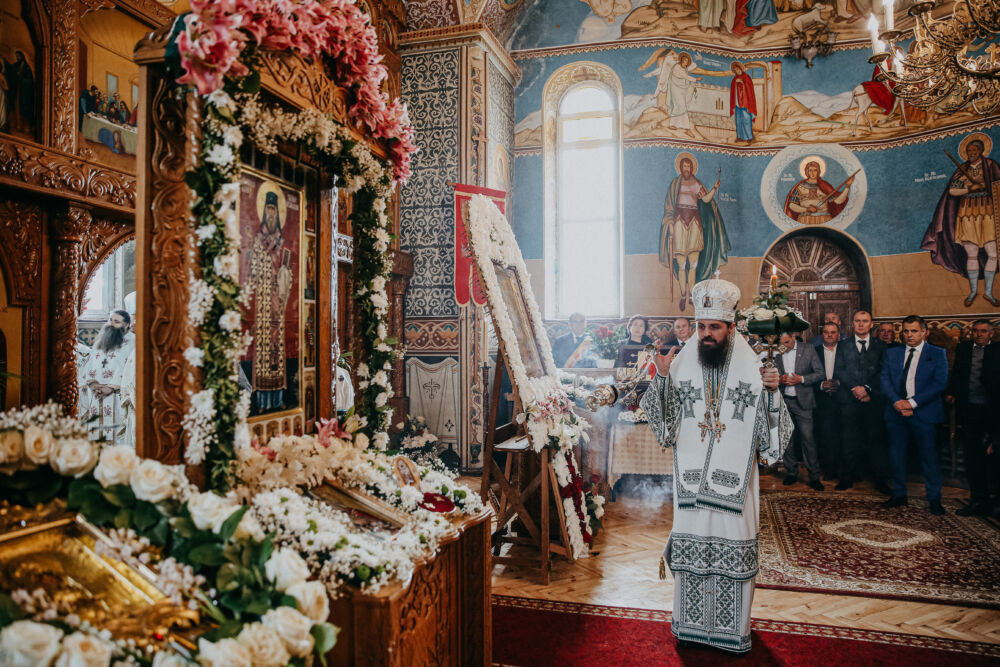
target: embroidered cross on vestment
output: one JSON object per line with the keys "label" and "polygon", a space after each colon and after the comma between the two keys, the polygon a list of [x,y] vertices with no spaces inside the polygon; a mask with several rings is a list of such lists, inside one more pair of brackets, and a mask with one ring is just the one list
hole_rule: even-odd
{"label": "embroidered cross on vestment", "polygon": [[754,405],[756,400],[756,395],[751,393],[751,383],[738,382],[738,388],[729,388],[727,394],[727,400],[734,402],[734,409],[733,418],[743,421],[745,409]]}
{"label": "embroidered cross on vestment", "polygon": [[678,395],[679,399],[683,406],[683,413],[685,417],[694,417],[694,412],[693,407],[695,402],[702,399],[701,388],[692,387],[694,381],[688,380],[679,382]]}

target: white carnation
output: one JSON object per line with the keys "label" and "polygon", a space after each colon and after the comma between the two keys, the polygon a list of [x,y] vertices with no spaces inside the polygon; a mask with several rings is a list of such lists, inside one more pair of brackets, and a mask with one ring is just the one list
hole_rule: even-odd
{"label": "white carnation", "polygon": [[220,255],[216,256],[213,261],[213,267],[216,273],[221,276],[235,281],[238,280],[239,266],[238,258],[235,254],[231,254]]}
{"label": "white carnation", "polygon": [[372,440],[373,445],[380,450],[385,450],[389,442],[389,438],[387,433],[383,432],[378,432],[380,433],[375,434]]}
{"label": "white carnation", "polygon": [[184,358],[193,368],[202,368],[205,354],[201,348],[191,346],[184,350]]}
{"label": "white carnation", "polygon": [[192,664],[176,653],[169,651],[160,651],[155,654],[151,667],[187,667]]}
{"label": "white carnation", "polygon": [[367,435],[359,432],[354,435],[354,444],[355,448],[363,450],[368,448],[369,444],[369,439]]}
{"label": "white carnation", "polygon": [[232,332],[238,332],[241,328],[241,318],[239,312],[232,310],[228,310],[219,318],[219,326],[224,330]]}

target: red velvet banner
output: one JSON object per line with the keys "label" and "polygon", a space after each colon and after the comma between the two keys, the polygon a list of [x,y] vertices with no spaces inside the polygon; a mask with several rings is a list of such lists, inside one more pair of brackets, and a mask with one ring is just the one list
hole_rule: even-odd
{"label": "red velvet banner", "polygon": [[479,278],[475,270],[475,263],[469,247],[462,203],[467,203],[473,195],[481,194],[493,200],[501,212],[505,213],[506,192],[498,190],[463,184],[455,184],[454,202],[455,216],[455,272],[454,281],[456,302],[460,306],[468,305],[470,299],[477,306],[485,305],[487,300]]}

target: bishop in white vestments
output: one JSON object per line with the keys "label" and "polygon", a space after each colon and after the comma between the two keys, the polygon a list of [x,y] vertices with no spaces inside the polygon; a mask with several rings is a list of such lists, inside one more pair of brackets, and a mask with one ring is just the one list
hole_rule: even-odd
{"label": "bishop in white vestments", "polygon": [[763,369],[757,356],[733,324],[740,293],[736,284],[712,278],[692,287],[697,325],[697,345],[687,345],[677,354],[656,357],[657,374],[640,403],[661,446],[674,448],[673,526],[661,562],[661,577],[665,577],[665,564],[675,578],[672,631],[680,641],[703,643],[736,653],[750,650],[750,612],[758,561],[759,495],[757,460],[770,464],[780,460],[794,427],[778,390],[779,376],[776,369]]}

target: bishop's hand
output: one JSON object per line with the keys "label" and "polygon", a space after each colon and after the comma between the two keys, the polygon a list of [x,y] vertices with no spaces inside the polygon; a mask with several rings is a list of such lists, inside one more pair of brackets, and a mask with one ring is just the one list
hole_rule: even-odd
{"label": "bishop's hand", "polygon": [[778,388],[780,381],[780,374],[777,368],[771,368],[761,367],[760,371],[763,385],[767,390],[772,391]]}
{"label": "bishop's hand", "polygon": [[664,377],[668,377],[669,370],[674,357],[675,357],[679,348],[677,347],[673,347],[666,356],[658,353],[654,355],[653,362],[656,368],[658,374]]}

